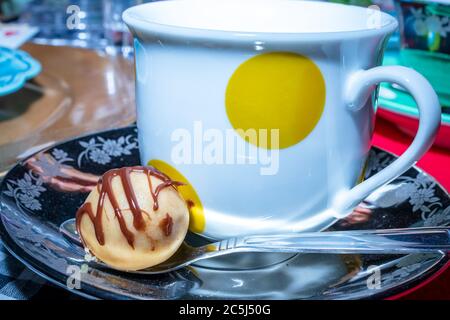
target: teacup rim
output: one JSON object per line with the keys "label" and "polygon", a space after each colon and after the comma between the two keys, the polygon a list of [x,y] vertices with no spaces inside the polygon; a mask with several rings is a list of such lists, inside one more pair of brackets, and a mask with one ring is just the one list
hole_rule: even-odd
{"label": "teacup rim", "polygon": [[[129,28],[135,35],[150,32],[154,36],[169,38],[176,40],[190,39],[193,40],[203,40],[211,42],[220,42],[255,43],[255,41],[273,42],[277,43],[296,42],[312,42],[337,41],[384,36],[391,34],[398,28],[399,24],[396,18],[384,12],[380,12],[383,18],[388,22],[378,28],[372,28],[338,31],[285,32],[247,31],[221,30],[196,27],[190,27],[167,24],[147,20],[136,14],[138,12],[145,7],[159,5],[166,2],[197,2],[202,0],[171,0],[169,1],[161,1],[146,3],[131,7],[125,10],[122,15],[123,20]],[[330,6],[349,7],[363,11],[368,9],[366,8],[336,3],[306,1],[299,1],[302,3],[314,3],[314,5]],[[292,2],[295,0],[276,0],[279,1]],[[276,2],[273,0],[266,0],[266,2]]]}

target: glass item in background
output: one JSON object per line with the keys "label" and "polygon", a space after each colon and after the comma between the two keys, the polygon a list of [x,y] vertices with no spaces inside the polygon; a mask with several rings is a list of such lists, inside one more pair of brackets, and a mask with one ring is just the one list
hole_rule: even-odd
{"label": "glass item in background", "polygon": [[400,0],[400,9],[402,21],[402,48],[422,50],[439,53],[450,54],[450,1],[412,1]]}
{"label": "glass item in background", "polygon": [[402,49],[399,55],[402,65],[415,69],[423,74],[432,84],[439,96],[442,104],[446,107],[450,107],[450,1],[422,1],[400,0],[399,3],[401,22],[401,29]]}
{"label": "glass item in background", "polygon": [[122,12],[126,9],[132,6],[144,3],[144,0],[103,0],[103,22],[106,44],[106,53],[114,55],[120,53],[127,58],[133,55],[133,47],[132,36],[128,29],[122,20]]}
{"label": "glass item in background", "polygon": [[39,34],[35,37],[33,41],[40,44],[65,45],[84,47],[95,49],[106,49],[107,54],[114,54],[121,53],[125,56],[130,57],[133,51],[132,42],[132,38],[128,30],[122,22],[122,13],[126,8],[149,1],[141,0],[31,0],[28,6],[28,10],[22,14],[20,21],[40,28]]}
{"label": "glass item in background", "polygon": [[21,16],[20,21],[40,28],[40,32],[36,36],[33,41],[42,44],[82,46],[80,47],[99,48],[104,47],[102,0],[32,0],[29,4],[28,8]]}

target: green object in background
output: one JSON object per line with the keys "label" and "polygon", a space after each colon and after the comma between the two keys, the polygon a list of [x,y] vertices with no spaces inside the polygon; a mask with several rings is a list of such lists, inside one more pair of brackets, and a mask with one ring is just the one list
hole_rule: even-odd
{"label": "green object in background", "polygon": [[[388,65],[401,65],[415,69],[417,71],[426,77],[438,94],[441,105],[446,108],[450,108],[450,56],[445,54],[434,53],[421,50],[403,49],[398,52],[387,52],[385,56],[383,64]],[[394,87],[397,91],[401,91],[398,87]],[[405,92],[404,94],[409,95]]]}
{"label": "green object in background", "polygon": [[370,0],[331,0],[330,2],[345,4],[352,5],[362,6],[366,6],[367,7],[372,5],[374,3]]}
{"label": "green object in background", "polygon": [[[378,101],[378,105],[388,110],[393,111],[399,114],[403,115],[407,115],[414,118],[419,119],[419,111],[417,105],[415,101],[411,95],[405,91],[393,89],[390,85],[382,84],[382,91],[381,89]],[[443,123],[449,126],[450,124],[450,112],[449,108],[443,108],[442,119],[442,123]],[[447,113],[447,109],[449,112]]]}
{"label": "green object in background", "polygon": [[[442,106],[442,123],[450,127],[450,56],[443,54],[439,54],[418,50],[404,49],[399,52],[386,52],[383,65],[402,65],[413,68],[424,75],[431,83],[438,93],[439,99]],[[406,91],[395,85],[384,83],[381,86],[378,102],[379,105],[386,109],[402,115],[406,115],[418,119],[419,115],[419,111],[416,103],[412,96]]]}

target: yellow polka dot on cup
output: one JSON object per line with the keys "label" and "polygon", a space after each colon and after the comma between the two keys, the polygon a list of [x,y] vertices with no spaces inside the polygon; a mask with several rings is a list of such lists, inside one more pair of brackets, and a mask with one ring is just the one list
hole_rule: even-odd
{"label": "yellow polka dot on cup", "polygon": [[178,186],[178,190],[186,202],[189,210],[190,216],[189,229],[191,232],[200,233],[204,231],[206,223],[203,206],[199,197],[197,193],[192,185],[185,176],[172,166],[166,162],[159,160],[154,159],[149,161],[148,165],[152,166],[158,170],[169,176],[172,180],[184,183],[185,184],[179,187]]}
{"label": "yellow polka dot on cup", "polygon": [[[229,81],[226,90],[225,103],[227,116],[233,127],[247,141],[260,147],[271,149],[284,149],[295,145],[303,140],[312,132],[319,121],[324,110],[326,91],[325,81],[319,68],[312,60],[305,56],[289,52],[271,52],[255,56],[242,63],[234,72]],[[249,129],[253,129],[257,131],[264,129],[269,131],[278,129],[278,141],[271,141],[270,133],[265,140],[250,141],[247,135],[241,134]]]}

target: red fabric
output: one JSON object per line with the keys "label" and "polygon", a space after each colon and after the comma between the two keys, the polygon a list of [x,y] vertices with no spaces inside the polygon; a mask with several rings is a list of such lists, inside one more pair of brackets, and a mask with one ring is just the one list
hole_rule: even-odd
{"label": "red fabric", "polygon": [[[412,289],[390,298],[393,299],[444,300],[450,300],[450,263],[446,268],[427,281]],[[400,131],[392,124],[378,117],[376,127],[374,139],[374,145],[398,155],[402,154],[410,144],[413,139]],[[446,190],[450,190],[450,150],[434,147],[418,162],[417,166],[421,168],[439,181]]]}

